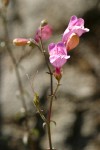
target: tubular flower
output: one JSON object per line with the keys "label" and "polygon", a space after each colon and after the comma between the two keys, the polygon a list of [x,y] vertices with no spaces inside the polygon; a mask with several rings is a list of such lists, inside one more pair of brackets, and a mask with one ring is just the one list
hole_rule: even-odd
{"label": "tubular flower", "polygon": [[55,43],[51,43],[48,47],[49,55],[50,55],[49,60],[50,58],[50,63],[56,68],[61,68],[66,62],[68,58],[69,58],[71,57],[67,55],[66,47],[65,46],[63,42],[60,42],[56,44]]}
{"label": "tubular flower", "polygon": [[39,28],[36,33],[35,36],[35,38],[34,38],[36,42],[39,42],[40,38],[43,40],[47,40],[51,37],[52,33],[52,29],[50,25],[48,25],[48,24],[44,26]]}
{"label": "tubular flower", "polygon": [[67,29],[65,30],[63,35],[62,40],[66,46],[67,47],[68,46],[69,38],[71,39],[69,40],[73,40],[72,36],[73,37],[74,34],[74,44],[73,44],[72,48],[70,47],[70,49],[68,47],[68,51],[69,50],[72,49],[74,47],[74,48],[78,45],[79,41],[79,39],[78,39],[83,33],[88,32],[89,32],[89,29],[84,27],[84,20],[81,18],[77,18],[76,16],[72,16],[68,25]]}

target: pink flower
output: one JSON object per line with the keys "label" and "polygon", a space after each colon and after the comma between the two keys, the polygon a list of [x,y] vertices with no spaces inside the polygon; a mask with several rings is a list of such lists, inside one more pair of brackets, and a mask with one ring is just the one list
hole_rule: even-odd
{"label": "pink flower", "polygon": [[[84,20],[81,18],[78,19],[76,16],[72,16],[69,23],[67,28],[64,32],[62,39],[62,41],[67,45],[65,46],[69,45],[67,43],[69,38],[71,38],[73,33],[77,35],[76,36],[80,37],[83,33],[88,32],[89,32],[89,29],[84,27]],[[78,43],[75,43],[76,46]],[[76,42],[78,42],[77,40]]]}
{"label": "pink flower", "polygon": [[63,42],[60,42],[56,44],[52,43],[48,46],[48,50],[50,55],[49,60],[50,58],[50,63],[56,68],[61,68],[66,62],[68,58],[69,58],[71,57],[67,55],[67,54],[66,48]]}
{"label": "pink flower", "polygon": [[39,28],[36,33],[35,36],[35,38],[34,38],[36,42],[39,42],[40,38],[43,40],[47,40],[51,37],[52,33],[52,29],[50,25],[48,25],[48,24],[44,26]]}

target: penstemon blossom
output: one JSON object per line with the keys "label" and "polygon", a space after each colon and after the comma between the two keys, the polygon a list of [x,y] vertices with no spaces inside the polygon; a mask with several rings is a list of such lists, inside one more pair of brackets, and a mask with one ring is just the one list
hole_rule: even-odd
{"label": "penstemon blossom", "polygon": [[48,49],[50,57],[49,56],[50,63],[54,66],[55,70],[54,75],[58,80],[59,76],[61,77],[61,69],[66,62],[68,58],[69,58],[71,57],[67,55],[67,51],[72,49],[76,47],[79,43],[79,37],[84,33],[89,31],[89,29],[88,28],[84,28],[84,20],[81,18],[78,19],[76,16],[72,16],[69,23],[67,28],[64,32],[62,38],[62,42],[60,42],[56,44],[53,43],[49,44]]}
{"label": "penstemon blossom", "polygon": [[48,48],[49,56],[50,54],[49,60],[50,58],[50,62],[55,68],[55,74],[57,75],[61,74],[61,70],[62,66],[66,63],[68,58],[69,58],[71,57],[67,55],[66,47],[65,46],[63,42],[60,42],[56,44],[54,43],[49,44]]}
{"label": "penstemon blossom", "polygon": [[35,38],[34,38],[37,43],[39,42],[40,38],[43,40],[47,40],[51,37],[52,33],[52,29],[50,25],[46,24],[48,25],[44,25],[43,27],[39,27],[37,31],[36,30]]}
{"label": "penstemon blossom", "polygon": [[50,61],[52,65],[56,68],[60,68],[65,64],[67,60],[70,56],[67,55],[66,47],[65,47],[64,43],[60,42],[56,44],[55,43],[51,43],[48,47],[48,49],[50,56]]}
{"label": "penstemon blossom", "polygon": [[[89,32],[89,29],[84,27],[84,20],[81,18],[77,18],[76,16],[72,16],[70,20],[67,28],[64,32],[63,35],[62,40],[65,44],[67,48],[67,50],[73,49],[74,48],[78,45],[79,41],[79,38],[83,33],[88,32]],[[74,44],[72,46],[71,48],[70,42]]]}
{"label": "penstemon blossom", "polygon": [[[56,96],[56,93],[60,84],[60,80],[62,76],[62,70],[63,66],[67,61],[70,57],[67,53],[68,53],[68,51],[76,47],[79,43],[79,37],[84,33],[89,31],[89,29],[88,28],[84,28],[84,20],[81,18],[78,19],[76,16],[72,16],[70,20],[69,24],[67,28],[64,32],[62,37],[62,41],[61,41],[57,43],[52,43],[48,45],[49,60],[52,65],[53,65],[54,69],[54,72],[49,65],[45,49],[44,48],[42,40],[48,40],[52,34],[52,29],[50,25],[44,20],[41,23],[39,28],[38,28],[34,37],[34,39],[17,38],[13,40],[13,43],[17,46],[23,46],[28,45],[32,47],[33,48],[36,46],[44,56],[48,70],[48,74],[50,75],[50,103],[47,118],[44,114],[44,111],[41,110],[41,107],[39,102],[40,100],[38,95],[33,88],[34,96],[34,101],[33,101],[36,108],[44,122],[44,125],[46,125],[47,129],[49,145],[49,149],[47,150],[54,150],[53,145],[52,147],[51,129],[50,123],[51,123],[52,104],[53,100]],[[53,86],[53,75],[57,80],[57,86],[54,91]],[[53,121],[54,123],[56,122],[54,121]]]}

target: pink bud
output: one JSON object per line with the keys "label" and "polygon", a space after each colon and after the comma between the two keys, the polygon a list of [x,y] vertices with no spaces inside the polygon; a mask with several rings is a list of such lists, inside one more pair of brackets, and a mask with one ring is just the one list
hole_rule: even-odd
{"label": "pink bud", "polygon": [[24,38],[17,38],[13,40],[13,44],[17,46],[26,46],[28,44],[29,40]]}
{"label": "pink bud", "polygon": [[39,28],[36,33],[35,36],[35,38],[34,38],[36,42],[39,42],[40,38],[43,40],[47,40],[51,37],[52,33],[52,29],[50,25],[48,25],[48,24],[44,26]]}

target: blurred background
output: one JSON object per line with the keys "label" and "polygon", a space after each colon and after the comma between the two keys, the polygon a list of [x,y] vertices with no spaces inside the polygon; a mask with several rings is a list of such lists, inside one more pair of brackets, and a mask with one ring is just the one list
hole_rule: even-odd
{"label": "blurred background", "polygon": [[[61,0],[63,1],[52,0],[48,1],[44,0],[0,0],[0,150],[45,150],[48,146],[48,142],[46,133],[42,126],[43,122],[37,113],[33,103],[33,93],[30,84],[30,82],[34,84],[34,88],[39,94],[41,101],[41,105],[45,110],[45,114],[48,106],[47,98],[49,91],[49,76],[46,74],[47,70],[44,59],[40,52],[36,48],[32,49],[28,46],[24,47],[17,47],[12,44],[13,39],[18,37],[33,38],[36,31],[43,19],[47,19],[53,30],[53,36],[46,42],[44,42],[45,50],[50,42],[58,42],[67,26],[70,18],[73,15],[84,18],[85,22],[85,27],[89,28],[90,32],[83,35],[80,40],[80,44],[73,50],[68,53],[71,57],[64,67],[63,72],[63,76],[60,87],[57,94],[57,100],[54,101],[53,106],[52,120],[56,121],[57,125],[52,124],[52,139],[54,147],[58,150],[100,150],[100,0]],[[56,85],[56,81],[54,79],[54,86]],[[30,130],[31,132],[30,136],[28,135]],[[31,77],[29,80],[27,76]],[[27,109],[27,115],[25,114]]]}

